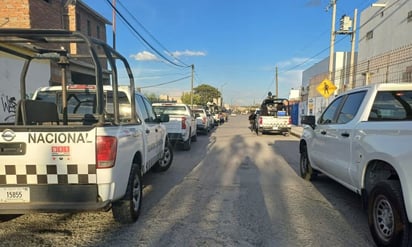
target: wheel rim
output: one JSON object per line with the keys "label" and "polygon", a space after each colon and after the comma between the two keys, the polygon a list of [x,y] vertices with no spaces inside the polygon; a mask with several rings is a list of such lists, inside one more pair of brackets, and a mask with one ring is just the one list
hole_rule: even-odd
{"label": "wheel rim", "polygon": [[394,232],[394,228],[395,226],[394,221],[395,221],[392,207],[390,203],[386,197],[382,195],[380,195],[375,201],[373,211],[374,226],[376,230],[376,231],[380,238],[385,240],[386,241],[390,240]]}
{"label": "wheel rim", "polygon": [[169,148],[167,147],[165,147],[163,157],[159,162],[161,167],[163,167],[167,166],[170,161],[171,157]]}
{"label": "wheel rim", "polygon": [[133,193],[133,204],[134,210],[136,213],[139,209],[140,202],[141,198],[141,187],[140,178],[138,174],[134,175],[136,176],[134,180]]}

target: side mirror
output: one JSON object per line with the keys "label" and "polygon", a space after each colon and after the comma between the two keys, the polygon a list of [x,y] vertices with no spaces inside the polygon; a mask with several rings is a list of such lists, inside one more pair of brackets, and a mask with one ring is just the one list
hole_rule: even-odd
{"label": "side mirror", "polygon": [[314,128],[315,130],[316,123],[315,116],[309,115],[307,116],[302,116],[301,119],[301,124],[305,124],[311,126],[313,130]]}

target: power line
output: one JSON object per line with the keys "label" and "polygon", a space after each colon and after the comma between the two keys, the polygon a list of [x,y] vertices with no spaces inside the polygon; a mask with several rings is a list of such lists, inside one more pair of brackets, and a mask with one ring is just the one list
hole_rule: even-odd
{"label": "power line", "polygon": [[106,1],[120,17],[133,32],[148,46],[158,55],[171,64],[176,65],[174,66],[185,68],[190,67],[190,66],[178,64],[172,61],[165,56],[155,48],[138,32],[130,23],[119,11],[110,1],[111,0],[106,0]]}
{"label": "power line", "polygon": [[187,76],[185,77],[171,81],[157,84],[149,86],[144,86],[139,88],[148,88],[160,86],[164,85],[169,84],[183,80],[191,77],[192,76]]}
{"label": "power line", "polygon": [[188,67],[190,67],[190,66],[186,64],[175,56],[174,56],[172,52],[171,52],[155,38],[143,25],[124,5],[118,0],[117,0],[120,5],[132,18],[152,39],[162,48],[171,56],[178,61]]}
{"label": "power line", "polygon": [[[310,57],[302,62],[291,67],[280,71],[278,72],[288,72],[293,70],[305,64],[310,61],[319,56],[326,51],[330,49],[330,44],[329,46]],[[338,44],[343,40],[347,38],[347,36],[345,36],[339,39],[340,40],[335,41],[335,44]],[[364,25],[360,25],[357,29],[358,32],[363,26]],[[361,6],[365,7],[364,6],[368,5],[368,3],[365,3]],[[370,0],[369,1],[370,3]]]}

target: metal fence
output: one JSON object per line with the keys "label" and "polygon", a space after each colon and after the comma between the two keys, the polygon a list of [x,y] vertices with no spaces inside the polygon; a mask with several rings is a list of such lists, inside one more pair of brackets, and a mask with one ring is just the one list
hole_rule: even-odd
{"label": "metal fence", "polygon": [[[333,83],[339,88],[336,92],[338,94],[353,88],[376,83],[391,83],[412,82],[412,44],[375,56],[363,61],[359,61],[354,65],[353,69],[347,66],[332,72],[331,76]],[[314,76],[310,79],[308,88],[302,88],[302,101],[312,98],[322,96],[317,92],[316,87],[326,78],[328,78],[328,73],[327,71]]]}

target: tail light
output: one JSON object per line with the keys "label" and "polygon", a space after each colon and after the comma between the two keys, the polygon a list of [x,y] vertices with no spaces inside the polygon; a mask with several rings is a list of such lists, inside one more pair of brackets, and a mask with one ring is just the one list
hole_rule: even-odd
{"label": "tail light", "polygon": [[181,119],[182,123],[181,122],[182,126],[181,124],[182,128],[182,129],[186,129],[187,128],[186,123],[186,117],[182,117]]}
{"label": "tail light", "polygon": [[291,117],[289,117],[288,122],[290,124],[292,124],[292,121]]}
{"label": "tail light", "polygon": [[110,168],[114,166],[115,164],[117,149],[117,141],[116,137],[110,136],[99,136],[101,137],[97,137],[96,148],[96,154],[97,168]]}
{"label": "tail light", "polygon": [[263,120],[263,118],[261,117],[259,117],[259,124],[262,124]]}
{"label": "tail light", "polygon": [[203,124],[206,124],[206,117],[203,117],[202,120]]}

